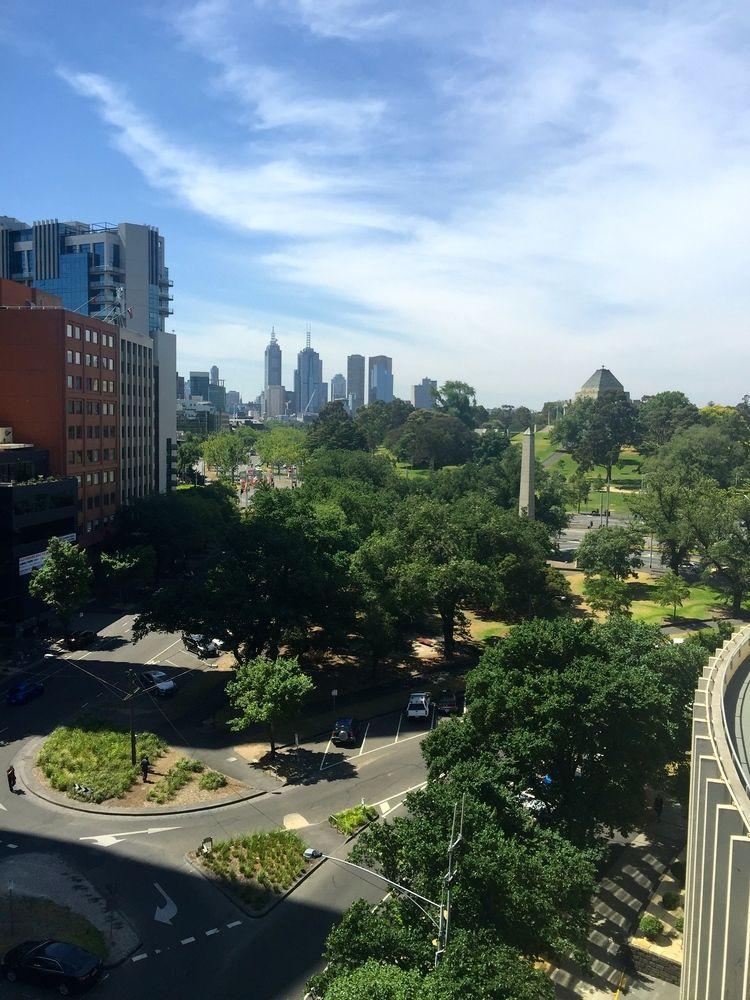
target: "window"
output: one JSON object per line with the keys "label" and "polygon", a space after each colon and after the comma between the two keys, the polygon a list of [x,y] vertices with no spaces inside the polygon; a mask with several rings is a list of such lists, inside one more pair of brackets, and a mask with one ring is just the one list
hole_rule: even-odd
{"label": "window", "polygon": [[95,344],[99,343],[98,342],[98,331],[94,330],[92,330],[92,342]]}
{"label": "window", "polygon": [[91,330],[87,328],[85,331],[85,341],[87,342],[91,342]]}
{"label": "window", "polygon": [[99,391],[99,379],[94,379],[92,380],[93,386],[93,391]]}
{"label": "window", "polygon": [[68,454],[68,460],[69,464],[75,464],[76,460],[76,452],[74,451],[69,451]]}
{"label": "window", "polygon": [[83,386],[83,380],[81,376],[74,376],[74,386],[76,390],[81,390]]}
{"label": "window", "polygon": [[66,409],[68,414],[73,414],[75,411],[75,400],[68,400]]}
{"label": "window", "polygon": [[89,534],[92,532],[93,524],[93,522],[87,522],[86,525],[86,533]]}
{"label": "window", "polygon": [[81,329],[79,326],[75,326],[74,329],[74,339],[79,340],[81,339]]}
{"label": "window", "polygon": [[92,475],[91,473],[87,473],[85,477],[86,485],[91,485],[92,481]]}
{"label": "window", "polygon": [[72,339],[73,337],[73,326],[70,322],[66,326],[66,334],[67,338]]}
{"label": "window", "polygon": [[73,376],[69,375],[67,376],[66,377],[66,382],[67,388],[72,389],[74,384],[73,380]]}
{"label": "window", "polygon": [[86,502],[86,507],[89,511],[93,509],[93,498],[92,496],[88,496]]}
{"label": "window", "polygon": [[94,506],[98,508],[99,507],[101,506],[101,497],[98,493],[94,498]]}
{"label": "window", "polygon": [[76,477],[78,487],[81,487],[82,483],[82,476],[78,475]]}
{"label": "window", "polygon": [[66,353],[66,359],[67,363],[72,364],[73,362],[74,354],[72,350],[67,350]]}
{"label": "window", "polygon": [[100,481],[100,476],[99,472],[96,472],[92,473],[92,484],[94,485],[98,485]]}
{"label": "window", "polygon": [[80,365],[81,363],[81,353],[79,352],[75,352],[75,364]]}
{"label": "window", "polygon": [[69,440],[74,440],[76,436],[76,429],[74,425],[69,425],[67,431],[67,435]]}

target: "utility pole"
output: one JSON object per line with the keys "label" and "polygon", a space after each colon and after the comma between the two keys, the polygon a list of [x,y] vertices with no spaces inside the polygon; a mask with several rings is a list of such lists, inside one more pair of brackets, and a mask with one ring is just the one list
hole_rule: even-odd
{"label": "utility pole", "polygon": [[131,762],[134,767],[137,763],[136,742],[134,719],[134,697],[136,693],[135,688],[135,677],[131,668],[128,672],[131,684],[131,688],[129,698],[129,715],[130,731],[131,753]]}
{"label": "utility pole", "polygon": [[[458,813],[458,803],[454,803],[454,811],[451,834],[447,855],[447,871],[444,877],[441,893],[440,912],[437,946],[435,957],[435,967],[437,968],[445,952],[448,942],[450,923],[451,899],[451,889],[456,874],[454,864],[454,853],[462,841],[465,803],[465,792],[461,799],[460,820]],[[458,821],[458,833],[456,833],[457,819]]]}

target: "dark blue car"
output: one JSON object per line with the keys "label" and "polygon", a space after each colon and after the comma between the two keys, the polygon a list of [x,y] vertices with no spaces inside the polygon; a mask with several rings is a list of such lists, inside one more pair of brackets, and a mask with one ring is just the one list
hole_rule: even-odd
{"label": "dark blue car", "polygon": [[11,688],[7,694],[6,701],[7,705],[23,705],[41,695],[44,690],[43,684],[39,681],[23,681]]}

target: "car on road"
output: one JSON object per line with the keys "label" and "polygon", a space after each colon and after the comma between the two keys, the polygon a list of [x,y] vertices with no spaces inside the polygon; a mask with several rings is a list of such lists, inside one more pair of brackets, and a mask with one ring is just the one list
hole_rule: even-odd
{"label": "car on road", "polygon": [[5,954],[0,967],[6,980],[12,982],[19,980],[54,988],[63,997],[89,989],[99,978],[102,967],[101,960],[86,950],[65,942],[49,940],[45,941],[29,941],[18,945]]}
{"label": "car on road", "polygon": [[143,688],[160,697],[168,697],[176,693],[177,689],[177,685],[164,671],[158,670],[144,671],[139,676],[139,682]]}
{"label": "car on road", "polygon": [[65,641],[65,645],[67,649],[73,651],[75,650],[89,648],[95,644],[99,637],[95,631],[91,630],[80,630],[71,634]]}
{"label": "car on road", "polygon": [[458,714],[460,710],[458,698],[455,692],[447,690],[443,690],[441,694],[436,706],[436,710],[439,714],[447,716]]}
{"label": "car on road", "polygon": [[201,635],[186,635],[183,636],[183,641],[185,648],[196,655],[200,658],[210,658],[218,656],[221,651],[214,640]]}
{"label": "car on road", "polygon": [[44,684],[40,681],[31,680],[29,681],[23,681],[11,687],[6,696],[6,704],[12,706],[18,706],[23,705],[44,693]]}
{"label": "car on road", "polygon": [[415,720],[429,720],[432,705],[430,694],[426,692],[415,692],[410,695],[406,711],[407,718]]}
{"label": "car on road", "polygon": [[335,724],[331,738],[331,742],[336,746],[345,745],[356,745],[359,733],[359,724],[357,720],[351,717],[345,717],[337,720]]}

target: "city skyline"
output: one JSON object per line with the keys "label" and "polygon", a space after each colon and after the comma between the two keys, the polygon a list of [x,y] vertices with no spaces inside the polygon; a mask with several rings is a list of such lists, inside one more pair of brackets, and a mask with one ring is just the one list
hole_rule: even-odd
{"label": "city skyline", "polygon": [[[696,399],[735,402],[746,389],[750,209],[743,195],[750,166],[745,52],[750,32],[745,13],[726,3],[661,7],[628,2],[599,14],[566,2],[532,12],[478,0],[465,11],[414,2],[407,13],[375,1],[230,5],[221,0],[129,12],[114,34],[85,0],[74,23],[58,17],[52,0],[34,0],[0,14],[8,111],[1,177],[11,193],[2,210],[21,219],[147,219],[167,237],[171,273],[179,293],[169,327],[179,335],[179,370],[202,369],[213,358],[246,396],[262,379],[262,350],[272,323],[285,339],[310,322],[322,357],[383,353],[398,359],[395,393],[405,399],[426,365],[439,383],[460,373],[488,404],[522,400],[532,405],[570,393],[584,371],[605,359],[637,395],[674,385]],[[717,336],[735,361],[730,371],[710,363]],[[42,129],[30,127],[24,108],[30,91]]]}

